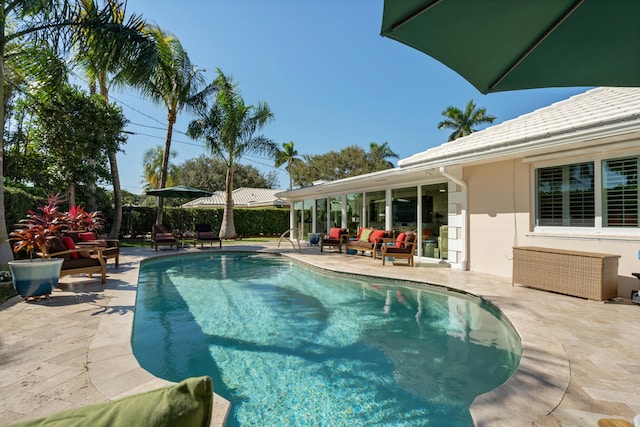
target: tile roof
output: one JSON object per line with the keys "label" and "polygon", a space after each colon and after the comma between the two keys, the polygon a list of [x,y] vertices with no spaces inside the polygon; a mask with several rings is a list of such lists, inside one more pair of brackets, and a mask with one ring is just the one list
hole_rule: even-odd
{"label": "tile roof", "polygon": [[530,150],[548,144],[574,142],[579,138],[585,140],[610,136],[611,132],[624,133],[640,130],[640,88],[627,88],[599,87],[577,95],[472,134],[416,154],[398,162],[399,167],[404,167],[425,164],[447,163],[452,164],[484,156],[493,157],[509,152]]}
{"label": "tile roof", "polygon": [[[286,201],[279,199],[275,194],[285,190],[277,189],[251,188],[247,187],[242,187],[237,189],[233,190],[232,195],[234,202],[234,207],[255,207],[281,205],[289,205]],[[182,207],[203,207],[224,206],[226,196],[224,191],[216,191],[212,196],[199,198],[182,205]]]}

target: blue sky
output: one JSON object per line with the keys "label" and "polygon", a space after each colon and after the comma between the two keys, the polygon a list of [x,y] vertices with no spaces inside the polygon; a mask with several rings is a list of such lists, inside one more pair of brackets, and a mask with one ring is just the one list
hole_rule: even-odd
{"label": "blue sky", "polygon": [[[216,68],[233,77],[247,103],[267,102],[276,118],[261,132],[278,143],[292,141],[300,154],[321,154],[355,144],[368,149],[370,142],[387,143],[402,159],[445,142],[450,132],[437,130],[443,109],[451,105],[461,108],[471,99],[497,117],[496,124],[584,91],[584,88],[535,89],[483,95],[456,73],[428,56],[392,40],[380,36],[384,0],[168,0],[128,0],[128,13],[137,13],[179,37],[194,63],[205,70],[208,81],[216,76]],[[130,123],[127,129],[133,132],[118,159],[122,188],[135,194],[142,194],[142,161],[145,150],[164,144],[166,132],[166,110],[130,91],[112,89],[110,99],[122,106]],[[189,139],[184,133],[192,116],[184,112],[178,118],[174,131],[172,147],[179,155],[172,161],[177,164],[207,152],[201,142]],[[277,171],[281,189],[287,187],[288,181],[287,171],[274,169],[272,160],[252,156],[241,159],[242,164],[251,164],[264,172]]]}

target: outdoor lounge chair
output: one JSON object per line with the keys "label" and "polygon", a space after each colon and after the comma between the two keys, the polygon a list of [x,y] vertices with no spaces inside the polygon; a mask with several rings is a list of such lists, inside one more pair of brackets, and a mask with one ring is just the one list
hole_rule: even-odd
{"label": "outdoor lounge chair", "polygon": [[331,228],[329,234],[322,234],[320,241],[320,251],[323,252],[325,247],[338,247],[340,254],[342,251],[342,246],[345,245],[348,239],[348,230],[344,228]]}
{"label": "outdoor lounge chair", "polygon": [[386,257],[401,258],[408,258],[408,265],[414,266],[414,249],[416,234],[412,232],[407,233],[402,233],[398,236],[394,245],[383,245],[382,250],[382,262],[385,266]]}
{"label": "outdoor lounge chair", "polygon": [[213,248],[214,241],[219,244],[220,249],[222,241],[219,236],[217,232],[213,231],[212,227],[208,224],[198,224],[195,226],[194,247],[199,241],[202,249],[204,243],[210,243]]}
{"label": "outdoor lounge chair", "polygon": [[388,230],[364,229],[360,229],[358,235],[355,240],[349,240],[346,244],[347,254],[349,254],[349,249],[357,251],[370,252],[373,259],[376,259],[376,252],[382,249],[383,244],[385,240],[391,238],[394,232]]}
{"label": "outdoor lounge chair", "polygon": [[176,251],[179,248],[178,239],[173,236],[171,228],[169,226],[162,224],[154,224],[152,228],[152,232],[151,236],[152,246],[155,246],[155,250],[158,251],[158,246],[163,245],[168,245],[171,247],[176,246]]}
{"label": "outdoor lounge chair", "polygon": [[101,282],[106,284],[106,264],[104,256],[102,252],[103,248],[99,246],[89,247],[77,247],[72,243],[65,244],[61,238],[57,237],[49,237],[49,251],[43,258],[64,258],[60,276],[80,274],[87,274],[91,278],[94,273],[101,275]]}

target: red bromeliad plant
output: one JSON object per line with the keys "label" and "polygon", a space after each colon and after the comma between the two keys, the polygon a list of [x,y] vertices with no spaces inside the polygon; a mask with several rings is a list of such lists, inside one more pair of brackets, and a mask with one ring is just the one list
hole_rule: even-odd
{"label": "red bromeliad plant", "polygon": [[96,232],[102,229],[104,224],[104,219],[102,213],[99,211],[88,212],[81,206],[72,205],[65,217],[66,225],[68,229],[76,231],[81,230],[85,231]]}
{"label": "red bromeliad plant", "polygon": [[62,226],[65,222],[64,215],[59,211],[58,207],[63,201],[59,193],[54,194],[50,193],[47,196],[47,203],[44,205],[39,205],[36,211],[29,210],[26,218],[19,222],[24,228],[17,229],[10,233],[10,240],[15,241],[13,248],[14,253],[18,253],[23,250],[27,252],[32,260],[33,258],[33,253],[36,249],[44,253],[48,253],[49,246],[48,237],[58,235]]}

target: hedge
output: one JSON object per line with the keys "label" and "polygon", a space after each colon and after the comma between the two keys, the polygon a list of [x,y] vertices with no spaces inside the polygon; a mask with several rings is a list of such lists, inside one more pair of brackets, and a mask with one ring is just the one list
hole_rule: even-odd
{"label": "hedge", "polygon": [[[239,237],[262,236],[278,236],[289,229],[289,209],[267,207],[265,208],[234,208],[233,213],[236,232]],[[196,223],[208,223],[216,230],[220,230],[223,214],[223,208],[192,208],[182,209],[178,207],[164,207],[164,223],[179,231],[184,220],[185,230],[194,230]],[[13,230],[20,220],[26,217],[28,211],[36,208],[39,203],[44,203],[44,198],[33,195],[22,189],[11,187],[5,187],[5,215],[8,231]],[[124,206],[120,237],[127,235],[142,236],[149,234],[156,218],[156,207],[134,207]],[[110,232],[112,217],[112,206],[102,210],[106,221],[104,232]]]}

